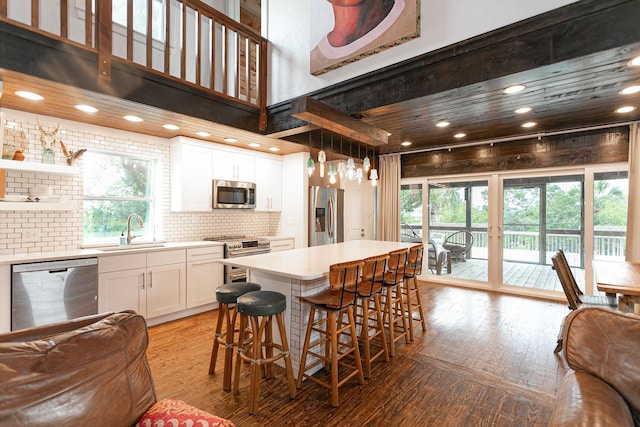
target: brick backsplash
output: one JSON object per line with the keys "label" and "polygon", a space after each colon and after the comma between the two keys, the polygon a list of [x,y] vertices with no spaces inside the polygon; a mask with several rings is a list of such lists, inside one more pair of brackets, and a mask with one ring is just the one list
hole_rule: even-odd
{"label": "brick backsplash", "polygon": [[[25,161],[40,163],[42,159],[38,120],[45,130],[52,131],[59,123],[60,127],[57,137],[64,142],[69,150],[84,148],[117,153],[133,153],[160,160],[162,167],[162,224],[156,228],[165,240],[171,242],[201,240],[205,237],[220,235],[248,235],[265,236],[277,234],[280,226],[280,213],[233,210],[213,210],[209,212],[170,212],[170,169],[169,140],[154,137],[7,109],[0,109],[4,112],[6,121],[5,142],[15,143],[24,134],[28,141],[28,150],[25,154]],[[28,188],[38,186],[51,186],[55,197],[66,197],[78,207],[70,211],[0,211],[0,255],[30,252],[42,252],[78,249],[82,244],[82,209],[83,179],[81,174],[71,176],[6,170],[6,195],[27,195]],[[32,242],[24,240],[25,231],[39,234],[39,241]],[[66,163],[58,147],[56,153],[56,164]],[[75,163],[82,172],[83,166],[82,157]]]}

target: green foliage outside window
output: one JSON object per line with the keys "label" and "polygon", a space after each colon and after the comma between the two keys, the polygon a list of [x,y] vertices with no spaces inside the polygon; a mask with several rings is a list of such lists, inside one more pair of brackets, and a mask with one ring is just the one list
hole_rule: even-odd
{"label": "green foliage outside window", "polygon": [[132,221],[132,234],[141,235],[148,237],[152,236],[151,212],[152,200],[152,180],[153,160],[136,158],[126,156],[89,152],[85,154],[83,228],[85,242],[98,239],[116,238],[126,230],[126,224],[129,214],[136,213],[143,217],[144,227],[140,229],[136,220]]}

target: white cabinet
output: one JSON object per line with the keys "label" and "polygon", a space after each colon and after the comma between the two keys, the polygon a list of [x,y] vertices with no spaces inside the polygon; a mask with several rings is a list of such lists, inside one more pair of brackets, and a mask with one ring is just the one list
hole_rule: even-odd
{"label": "white cabinet", "polygon": [[256,210],[263,211],[281,211],[282,207],[282,163],[280,159],[255,156],[255,165],[256,199]]}
{"label": "white cabinet", "polygon": [[253,182],[255,178],[254,169],[254,157],[239,150],[232,151],[213,149],[213,179],[221,179]]}
{"label": "white cabinet", "polygon": [[294,249],[295,247],[295,241],[293,237],[289,238],[284,238],[272,239],[270,243],[270,247],[272,252],[279,251]]}
{"label": "white cabinet", "polygon": [[98,304],[100,312],[109,311],[134,310],[147,318],[152,318],[186,309],[186,253],[184,249],[108,256],[100,257],[98,262],[99,276],[99,283]]}
{"label": "white cabinet", "polygon": [[171,211],[210,211],[212,207],[212,193],[213,149],[206,147],[183,143],[174,143],[171,147]]}
{"label": "white cabinet", "polygon": [[214,247],[193,248],[187,249],[187,262],[186,266],[187,282],[187,308],[191,308],[207,304],[216,302],[216,289],[224,283],[224,266],[217,261],[224,258],[224,246],[216,246]]}

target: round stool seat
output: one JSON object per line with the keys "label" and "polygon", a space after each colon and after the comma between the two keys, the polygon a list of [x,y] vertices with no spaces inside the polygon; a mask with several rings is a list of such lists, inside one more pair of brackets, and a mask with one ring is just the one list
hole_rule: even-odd
{"label": "round stool seat", "polygon": [[216,298],[219,303],[230,304],[235,304],[237,299],[242,295],[248,292],[258,291],[262,288],[259,284],[248,282],[235,282],[233,283],[225,284],[221,286],[216,289]]}
{"label": "round stool seat", "polygon": [[239,297],[237,301],[237,311],[242,314],[249,316],[269,316],[278,314],[284,312],[286,309],[286,296],[280,293],[273,291],[263,291],[259,290],[246,293]]}

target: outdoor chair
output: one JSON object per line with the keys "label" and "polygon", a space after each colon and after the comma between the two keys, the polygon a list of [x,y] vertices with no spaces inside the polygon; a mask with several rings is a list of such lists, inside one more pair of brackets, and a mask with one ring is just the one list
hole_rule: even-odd
{"label": "outdoor chair", "polygon": [[435,241],[430,238],[427,245],[428,251],[428,267],[431,272],[440,275],[442,271],[443,266],[447,268],[447,273],[451,274],[451,252],[447,249],[442,248],[439,252],[437,245]]}
{"label": "outdoor chair", "polygon": [[457,261],[459,260],[464,262],[473,245],[473,236],[471,232],[467,231],[458,231],[446,237],[443,243],[443,248],[449,250],[451,253],[452,260]]}

